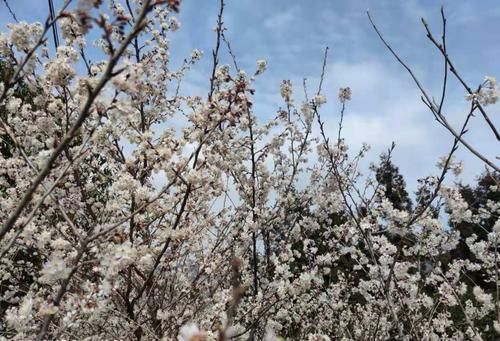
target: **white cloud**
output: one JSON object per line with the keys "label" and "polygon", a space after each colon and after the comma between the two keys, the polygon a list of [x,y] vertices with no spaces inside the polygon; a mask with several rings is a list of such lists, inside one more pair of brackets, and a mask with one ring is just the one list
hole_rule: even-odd
{"label": "white cloud", "polygon": [[299,5],[290,6],[282,11],[277,11],[270,16],[265,19],[262,25],[267,29],[271,30],[275,33],[281,31],[286,30],[289,25],[293,23],[293,21],[299,18]]}

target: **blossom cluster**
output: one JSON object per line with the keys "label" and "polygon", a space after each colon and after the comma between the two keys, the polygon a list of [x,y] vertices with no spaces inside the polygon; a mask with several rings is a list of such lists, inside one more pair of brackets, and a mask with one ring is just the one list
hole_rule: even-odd
{"label": "blossom cluster", "polygon": [[500,96],[500,93],[498,89],[496,78],[490,76],[486,76],[484,81],[476,92],[466,95],[466,99],[476,101],[483,105],[495,104],[498,100]]}

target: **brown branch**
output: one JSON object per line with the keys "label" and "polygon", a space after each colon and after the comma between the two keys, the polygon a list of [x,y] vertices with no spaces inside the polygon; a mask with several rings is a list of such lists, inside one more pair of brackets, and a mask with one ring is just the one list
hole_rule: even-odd
{"label": "brown branch", "polygon": [[[444,58],[448,66],[450,71],[466,90],[468,94],[473,95],[474,91],[467,85],[463,79],[459,74],[456,68],[453,64],[447,52],[444,37],[445,37],[445,33],[444,29],[443,30],[443,44],[439,44],[432,34],[428,25],[426,21],[422,17],[421,19],[422,23],[424,26],[427,33],[427,37],[440,52]],[[489,117],[480,103],[477,103],[479,111],[480,111],[483,117],[494,134],[496,139],[500,141],[500,135],[495,126]],[[444,11],[444,7],[441,7],[441,16],[443,23],[443,28],[445,27],[446,23],[446,19]]]}
{"label": "brown branch", "polygon": [[473,154],[490,167],[500,172],[500,167],[497,166],[474,148],[467,142],[463,138],[449,123],[438,107],[433,102],[427,92],[423,87],[411,68],[407,65],[387,42],[384,38],[372,19],[369,12],[367,12],[368,17],[371,24],[380,39],[385,46],[396,59],[408,72],[419,89],[422,95],[422,99],[424,103],[430,110],[434,116],[455,138]]}
{"label": "brown branch", "polygon": [[53,152],[20,201],[9,217],[2,225],[0,232],[0,240],[2,240],[5,236],[14,226],[24,209],[31,201],[34,194],[42,182],[49,174],[52,170],[54,164],[60,155],[77,135],[81,127],[91,113],[92,106],[95,100],[108,82],[116,73],[114,69],[123,54],[130,43],[134,38],[144,27],[144,20],[147,14],[152,8],[151,4],[152,0],[147,0],[144,5],[141,13],[132,30],[127,36],[117,51],[113,55],[110,60],[103,75],[94,88],[89,90],[89,94],[85,103],[76,121],[60,143]]}

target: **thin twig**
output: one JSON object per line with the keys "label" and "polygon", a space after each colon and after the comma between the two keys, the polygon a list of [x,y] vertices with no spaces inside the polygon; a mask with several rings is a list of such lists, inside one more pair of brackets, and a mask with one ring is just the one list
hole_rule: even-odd
{"label": "thin twig", "polygon": [[[422,100],[427,107],[428,107],[439,122],[463,145],[473,154],[480,159],[486,164],[495,170],[500,172],[500,167],[497,166],[474,148],[467,142],[463,138],[449,123],[445,117],[436,106],[421,84],[411,68],[404,62],[384,38],[372,19],[369,12],[367,12],[368,17],[371,24],[380,39],[386,47],[397,60],[408,72],[419,89],[422,95]],[[451,64],[449,68],[453,68]]]}
{"label": "thin twig", "polygon": [[6,7],[13,19],[17,22],[19,22],[15,13],[10,6],[7,0],[3,0],[4,3]]}

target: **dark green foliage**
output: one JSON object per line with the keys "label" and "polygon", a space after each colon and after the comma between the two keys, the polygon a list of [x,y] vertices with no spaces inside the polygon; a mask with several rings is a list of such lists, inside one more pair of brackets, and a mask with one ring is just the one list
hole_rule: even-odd
{"label": "dark green foliage", "polygon": [[380,157],[380,164],[376,169],[376,179],[380,185],[384,186],[387,199],[393,204],[393,208],[400,210],[412,210],[412,203],[406,190],[406,184],[403,177],[399,172],[399,168],[394,165],[391,160],[389,154],[382,154]]}
{"label": "dark green foliage", "polygon": [[[500,192],[491,190],[490,187],[500,184],[500,174],[484,174],[479,177],[476,187],[472,187],[468,185],[460,185],[460,193],[474,215],[479,215],[480,211],[486,208],[488,201],[496,203],[500,202]],[[488,233],[492,231],[494,225],[498,217],[493,216],[483,217],[479,223],[463,222],[452,224],[453,229],[459,232],[462,237],[456,249],[451,252],[450,259],[468,259],[472,261],[476,260],[475,256],[470,251],[465,240],[473,235],[477,236],[477,241],[486,241]],[[480,271],[468,273],[470,280],[480,286],[487,292],[493,292],[495,288],[495,283],[491,280],[487,274]]]}

